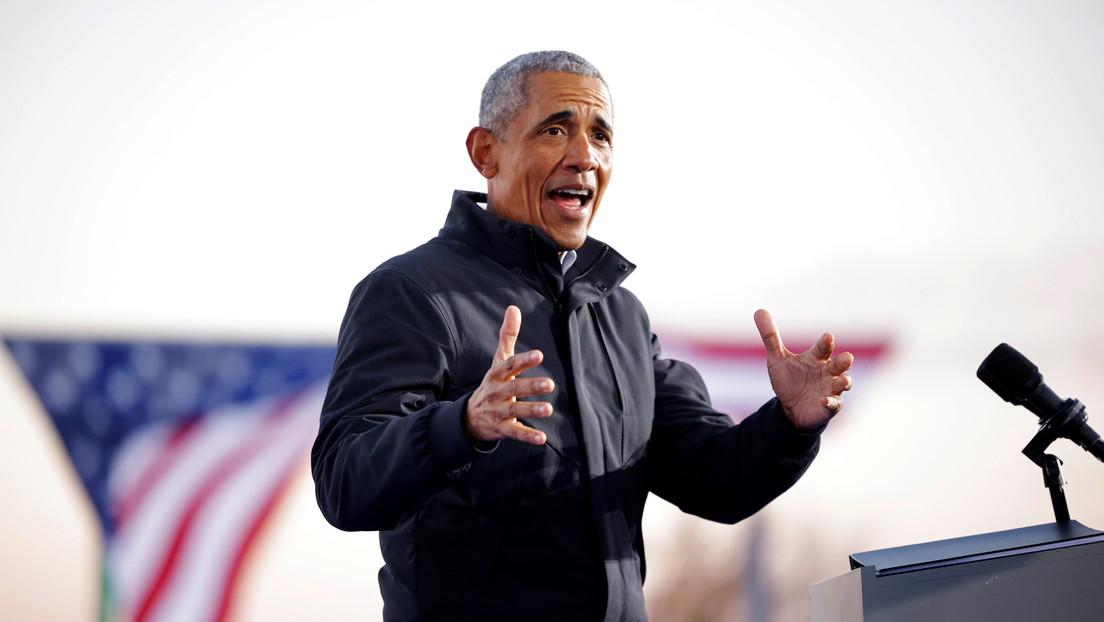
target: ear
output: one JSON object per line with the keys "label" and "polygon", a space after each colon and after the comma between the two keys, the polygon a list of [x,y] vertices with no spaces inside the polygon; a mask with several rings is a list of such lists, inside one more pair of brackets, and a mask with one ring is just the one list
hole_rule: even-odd
{"label": "ear", "polygon": [[469,132],[466,142],[468,153],[472,163],[482,176],[487,179],[493,178],[497,173],[498,168],[495,156],[496,147],[500,140],[492,132],[485,128],[477,126]]}

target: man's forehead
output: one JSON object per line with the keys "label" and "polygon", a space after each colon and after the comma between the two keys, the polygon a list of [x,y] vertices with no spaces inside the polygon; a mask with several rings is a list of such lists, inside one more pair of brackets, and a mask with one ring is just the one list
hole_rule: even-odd
{"label": "man's forehead", "polygon": [[599,109],[596,115],[602,118],[602,122],[607,129],[612,125],[612,106],[607,87],[601,79],[595,77],[559,72],[541,72],[528,77],[525,90],[526,108],[530,109],[532,115],[542,119],[556,117],[560,120],[567,120],[577,115],[579,110],[586,108],[595,108]]}

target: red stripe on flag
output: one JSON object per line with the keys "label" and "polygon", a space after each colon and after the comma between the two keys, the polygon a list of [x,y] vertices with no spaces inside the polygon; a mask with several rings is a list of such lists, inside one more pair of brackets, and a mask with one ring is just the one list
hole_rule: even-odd
{"label": "red stripe on flag", "polygon": [[[762,341],[746,342],[731,342],[682,339],[671,339],[672,345],[677,344],[673,349],[689,352],[704,358],[741,359],[752,359],[765,360],[766,354]],[[889,350],[888,339],[877,339],[859,344],[848,344],[837,339],[834,349],[835,353],[849,352],[857,359],[875,359],[885,354]],[[814,344],[819,336],[811,339],[791,338],[785,340],[786,346],[796,353],[803,352]],[[796,352],[793,347],[799,348]]]}
{"label": "red stripe on flag", "polygon": [[236,588],[240,578],[247,552],[251,549],[263,526],[274,509],[291,488],[292,474],[300,460],[293,460],[281,475],[279,482],[254,519],[247,533],[235,553],[227,580],[224,584],[224,588],[220,596],[215,618],[215,622],[224,622],[233,604],[233,599],[237,592]]}
{"label": "red stripe on flag", "polygon": [[131,517],[136,508],[140,507],[147,496],[176,460],[197,429],[198,417],[188,421],[174,431],[170,438],[149,468],[144,471],[135,485],[128,490],[126,495],[119,501],[114,522],[116,529],[127,522]]}
{"label": "red stripe on flag", "polygon": [[[177,569],[177,563],[184,544],[190,535],[195,518],[222,484],[244,463],[259,453],[256,449],[264,443],[272,440],[273,436],[252,436],[245,444],[222,461],[204,481],[184,512],[175,532],[167,554],[155,576],[155,579],[144,597],[134,617],[134,622],[146,622],[151,614],[154,606],[164,593],[170,580]],[[269,422],[274,422],[288,415],[293,398],[287,398],[265,418]]]}

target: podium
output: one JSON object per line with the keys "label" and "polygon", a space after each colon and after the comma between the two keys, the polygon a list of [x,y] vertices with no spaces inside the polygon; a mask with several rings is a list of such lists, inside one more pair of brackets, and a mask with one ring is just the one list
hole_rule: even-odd
{"label": "podium", "polygon": [[851,572],[811,585],[811,622],[1071,622],[1104,621],[1104,534],[1072,520],[1012,530],[855,554],[850,557]]}

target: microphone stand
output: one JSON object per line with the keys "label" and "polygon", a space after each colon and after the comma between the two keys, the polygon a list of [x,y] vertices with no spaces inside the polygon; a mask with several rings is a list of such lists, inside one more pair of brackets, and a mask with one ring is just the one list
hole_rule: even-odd
{"label": "microphone stand", "polygon": [[1052,454],[1046,453],[1047,448],[1060,436],[1064,436],[1063,431],[1085,422],[1085,407],[1077,400],[1069,398],[1055,415],[1043,421],[1037,433],[1023,450],[1024,454],[1043,470],[1044,484],[1049,490],[1056,521],[1061,524],[1071,521],[1063,486],[1066,483],[1061,471],[1062,461]]}
{"label": "microphone stand", "polygon": [[1063,486],[1065,482],[1061,470],[1062,460],[1051,454],[1045,454],[1045,464],[1042,466],[1045,486],[1049,489],[1056,522],[1063,523],[1071,521]]}

